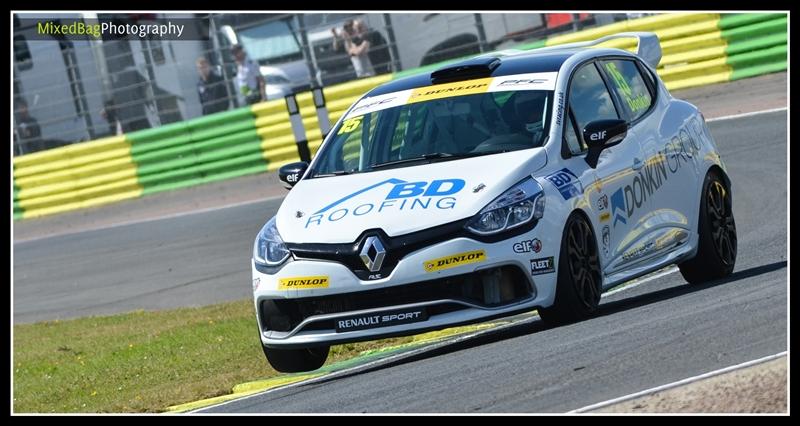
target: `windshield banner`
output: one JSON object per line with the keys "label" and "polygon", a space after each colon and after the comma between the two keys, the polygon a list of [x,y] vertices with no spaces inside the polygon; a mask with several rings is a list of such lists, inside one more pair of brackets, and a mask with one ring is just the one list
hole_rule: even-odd
{"label": "windshield banner", "polygon": [[375,96],[362,99],[349,111],[345,119],[351,118],[378,111],[407,104],[451,97],[493,92],[532,90],[554,90],[557,72],[549,72],[547,73],[528,73],[476,79],[444,84],[433,85]]}

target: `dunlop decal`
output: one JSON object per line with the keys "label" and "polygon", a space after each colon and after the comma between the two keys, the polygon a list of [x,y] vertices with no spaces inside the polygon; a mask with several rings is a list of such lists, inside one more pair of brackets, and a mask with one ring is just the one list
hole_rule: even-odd
{"label": "dunlop decal", "polygon": [[308,277],[296,277],[280,279],[278,289],[281,290],[307,289],[322,288],[329,288],[329,276],[310,276]]}
{"label": "dunlop decal", "polygon": [[493,79],[491,78],[477,79],[445,84],[430,86],[414,89],[408,101],[410,103],[422,102],[437,99],[458,96],[468,95],[488,92],[489,86]]}
{"label": "dunlop decal", "polygon": [[[359,100],[347,114],[345,120],[381,110],[413,103],[452,97],[484,93],[530,90],[554,90],[558,72],[547,72],[545,73],[528,73],[476,79],[444,84],[440,84],[404,90],[366,98]],[[558,122],[560,123],[563,110],[563,93],[560,91],[559,116]]]}
{"label": "dunlop decal", "polygon": [[463,265],[482,262],[486,260],[486,255],[484,250],[476,250],[457,254],[430,260],[423,263],[425,272],[435,272]]}

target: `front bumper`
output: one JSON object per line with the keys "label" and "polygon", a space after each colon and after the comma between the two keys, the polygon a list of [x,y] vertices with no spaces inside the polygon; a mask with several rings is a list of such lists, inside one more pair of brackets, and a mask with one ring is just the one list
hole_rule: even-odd
{"label": "front bumper", "polygon": [[[404,256],[388,277],[366,281],[360,279],[346,266],[338,262],[302,259],[290,261],[274,274],[261,273],[253,264],[254,298],[261,340],[264,346],[285,348],[335,344],[411,334],[506,316],[553,304],[556,273],[531,275],[531,260],[555,255],[543,249],[538,253],[516,253],[512,248],[514,243],[534,238],[532,232],[494,243],[486,243],[466,238],[457,238],[426,247]],[[365,315],[424,308],[428,318],[423,321],[349,331],[337,330],[337,321]],[[425,264],[435,259],[473,252],[482,252],[479,261],[452,264],[444,268],[426,268]],[[300,289],[285,289],[286,280],[315,276],[323,284]],[[559,244],[548,244],[553,249]]]}

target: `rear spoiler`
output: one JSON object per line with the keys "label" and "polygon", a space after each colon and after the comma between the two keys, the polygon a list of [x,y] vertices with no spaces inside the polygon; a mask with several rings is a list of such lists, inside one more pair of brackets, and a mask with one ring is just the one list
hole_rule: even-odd
{"label": "rear spoiler", "polygon": [[550,50],[554,50],[570,48],[590,47],[600,44],[609,40],[625,38],[636,38],[638,42],[636,54],[638,56],[653,68],[656,68],[662,57],[662,52],[659,40],[656,34],[651,32],[626,32],[609,35],[592,41],[570,43],[535,49],[535,51]]}

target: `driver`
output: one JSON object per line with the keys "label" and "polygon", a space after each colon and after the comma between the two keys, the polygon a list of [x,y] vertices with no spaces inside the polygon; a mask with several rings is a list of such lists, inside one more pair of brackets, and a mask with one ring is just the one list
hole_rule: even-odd
{"label": "driver", "polygon": [[512,127],[512,131],[519,133],[526,137],[531,139],[538,144],[542,135],[543,128],[545,103],[546,96],[544,92],[536,91],[521,91],[516,93],[513,99],[514,112],[516,117],[516,123]]}
{"label": "driver", "polygon": [[499,132],[479,144],[470,152],[484,152],[504,150],[513,150],[537,147],[542,145],[544,133],[543,126],[543,119],[547,98],[547,92],[539,91],[517,91],[503,105],[501,112],[504,121],[508,126],[508,130]]}

